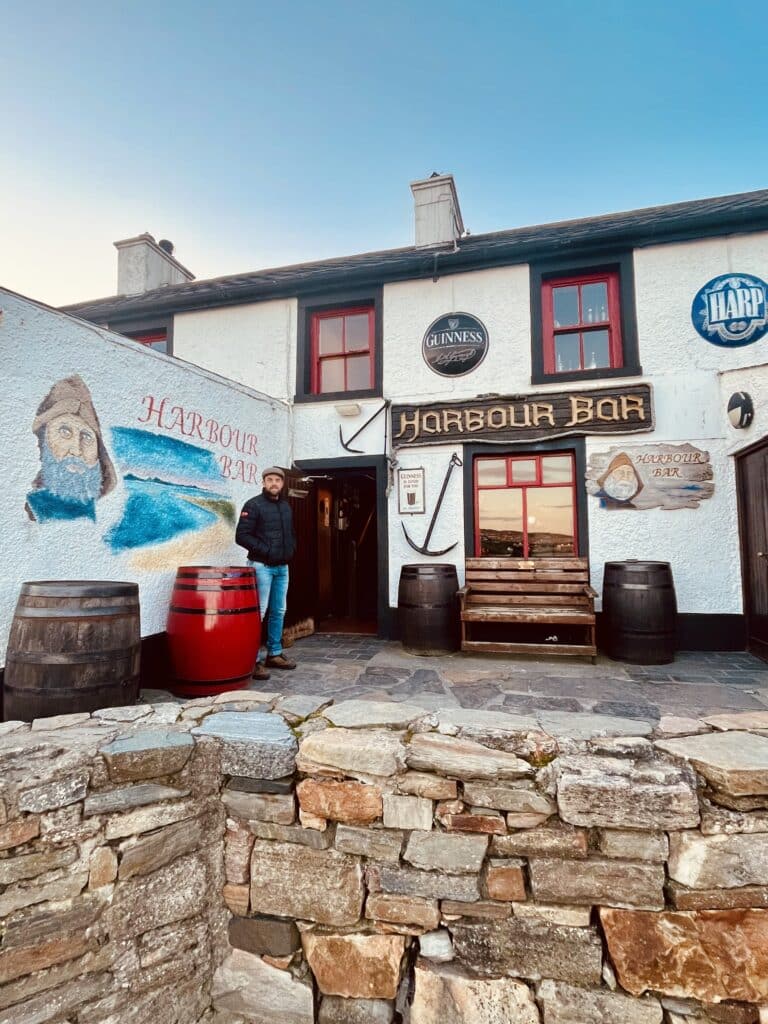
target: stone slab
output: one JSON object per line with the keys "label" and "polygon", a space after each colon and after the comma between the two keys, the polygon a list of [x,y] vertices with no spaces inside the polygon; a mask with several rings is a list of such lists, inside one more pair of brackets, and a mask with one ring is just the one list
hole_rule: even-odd
{"label": "stone slab", "polygon": [[523,778],[533,775],[533,770],[527,762],[510,753],[491,749],[473,741],[439,734],[417,734],[412,737],[407,754],[407,763],[410,768],[425,771],[435,771],[457,779],[469,780],[478,779],[498,780]]}
{"label": "stone slab", "polygon": [[146,783],[124,786],[106,791],[93,793],[85,799],[83,812],[85,816],[113,813],[168,800],[179,799],[189,795],[189,790],[156,784]]}
{"label": "stone slab", "polygon": [[424,772],[408,771],[397,779],[397,788],[400,793],[436,800],[455,800],[457,796],[457,781],[447,779],[440,776]]}
{"label": "stone slab", "polygon": [[331,728],[308,735],[302,739],[297,765],[300,770],[312,774],[324,771],[332,773],[339,772],[356,776],[377,776],[386,777],[396,774],[405,767],[405,750],[400,733],[381,729],[361,730],[337,728]]}
{"label": "stone slab", "polygon": [[471,805],[491,808],[513,813],[540,816],[545,819],[555,813],[557,809],[555,801],[547,795],[537,790],[532,785],[512,787],[476,782],[467,782],[464,787],[464,800]]}
{"label": "stone slab", "polygon": [[228,814],[234,817],[246,820],[259,820],[284,825],[290,825],[294,823],[296,816],[296,810],[294,797],[292,793],[254,793],[225,789],[221,796]]}
{"label": "stone slab", "polygon": [[543,903],[601,905],[624,907],[637,907],[648,910],[663,909],[665,872],[662,864],[596,858],[580,861],[530,858],[528,863],[531,888],[534,898]]}
{"label": "stone slab", "polygon": [[473,875],[450,875],[442,872],[417,870],[416,868],[384,864],[369,864],[366,871],[369,888],[372,892],[382,892],[418,896],[430,899],[447,899],[459,902],[474,902],[480,898],[478,878]]}
{"label": "stone slab", "polygon": [[411,925],[429,930],[437,928],[440,920],[440,913],[437,900],[432,900],[404,895],[395,895],[380,893],[370,893],[366,902],[365,916],[369,919],[388,922],[394,924]]}
{"label": "stone slab", "polygon": [[240,776],[233,776],[225,788],[225,792],[264,793],[284,794],[293,792],[295,787],[295,777],[291,775],[280,779],[271,780],[253,779]]}
{"label": "stone slab", "polygon": [[186,853],[191,853],[203,845],[205,837],[203,819],[197,818],[170,825],[150,834],[132,839],[122,846],[118,877],[120,881],[139,875],[148,875]]}
{"label": "stone slab", "polygon": [[0,850],[5,850],[20,846],[36,838],[40,832],[40,818],[31,816],[18,819],[0,827]]}
{"label": "stone slab", "polygon": [[524,901],[526,897],[525,881],[523,873],[524,861],[517,859],[492,859],[487,862],[484,881],[486,893],[489,899],[503,901]]}
{"label": "stone slab", "polygon": [[729,731],[669,740],[657,740],[655,746],[661,750],[690,762],[701,775],[717,789],[736,797],[768,794],[768,737],[737,731]]}
{"label": "stone slab", "polygon": [[542,711],[537,714],[539,725],[545,732],[554,737],[581,740],[588,740],[606,737],[642,737],[650,735],[653,730],[653,722],[616,716],[576,712]]}
{"label": "stone slab", "polygon": [[589,836],[586,830],[556,821],[533,829],[521,831],[502,837],[492,837],[490,851],[493,856],[503,857],[514,856],[535,856],[584,859],[587,855],[589,846]]}
{"label": "stone slab", "polygon": [[138,781],[171,775],[181,770],[188,761],[194,746],[193,738],[185,733],[159,729],[138,731],[130,735],[121,737],[101,747],[100,751],[106,763],[111,781]]}
{"label": "stone slab", "polygon": [[401,854],[403,842],[403,832],[395,830],[362,828],[341,824],[336,828],[335,845],[340,852],[367,857],[377,861],[390,862],[398,862]]}
{"label": "stone slab", "polygon": [[479,979],[471,977],[459,967],[452,965],[437,965],[420,961],[415,965],[413,1002],[410,1011],[410,1024],[539,1024],[539,1013],[530,988],[522,982],[508,978]]}
{"label": "stone slab", "polygon": [[266,779],[279,779],[291,774],[294,770],[298,745],[295,737],[282,717],[275,714],[256,712],[222,712],[209,715],[202,724],[192,730],[194,735],[217,737],[222,743],[222,771],[230,775]]}
{"label": "stone slab", "polygon": [[715,910],[761,908],[768,908],[768,885],[751,886],[723,889],[691,889],[672,881],[667,884],[667,890],[669,901],[676,910]]}
{"label": "stone slab", "polygon": [[325,995],[335,995],[349,998],[394,999],[399,985],[401,964],[405,946],[405,937],[398,935],[374,935],[354,934],[336,935],[305,932],[302,938],[304,953],[320,991]]}
{"label": "stone slab", "polygon": [[754,885],[765,885],[768,881],[768,833],[703,836],[698,832],[691,831],[670,835],[669,875],[673,880],[693,889],[730,888]]}
{"label": "stone slab", "polygon": [[377,786],[351,781],[337,781],[325,779],[304,779],[297,787],[298,800],[302,811],[316,816],[349,824],[358,824],[371,823],[382,816],[382,790]]}
{"label": "stone slab", "polygon": [[483,899],[473,903],[461,903],[451,900],[442,900],[440,905],[442,918],[449,921],[453,918],[466,917],[490,920],[500,920],[510,917],[512,913],[512,904]]}
{"label": "stone slab", "polygon": [[737,811],[714,804],[706,799],[701,799],[701,823],[700,830],[705,835],[746,833],[750,834],[768,832],[768,811],[763,810],[749,811]]}
{"label": "stone slab", "polygon": [[402,703],[367,700],[346,700],[327,708],[322,716],[337,727],[350,728],[383,728],[406,729],[411,723],[427,714],[426,710],[420,706]]}
{"label": "stone slab", "polygon": [[301,845],[316,850],[325,850],[334,844],[334,833],[332,827],[321,831],[313,828],[304,827],[300,824],[286,826],[269,822],[264,822],[252,820],[248,822],[248,828],[257,838]]}
{"label": "stone slab", "polygon": [[546,980],[538,985],[537,994],[543,1008],[544,1024],[662,1024],[663,1012],[659,999],[651,998],[637,999],[618,993],[580,988],[560,981]]}
{"label": "stone slab", "polygon": [[597,845],[600,854],[604,857],[632,860],[642,860],[662,863],[666,861],[669,851],[669,843],[666,834],[662,832],[605,829],[599,831]]}
{"label": "stone slab", "polygon": [[227,958],[214,975],[211,991],[212,1002],[215,1009],[240,1014],[247,1018],[248,1024],[314,1024],[314,1003],[311,982],[295,979],[291,973],[268,965],[258,956],[236,949]]}
{"label": "stone slab", "polygon": [[391,1024],[394,1019],[394,1002],[385,1000],[359,999],[351,999],[335,996],[325,996],[321,1003],[318,1018],[318,1024]]}
{"label": "stone slab", "polygon": [[705,717],[703,721],[718,731],[768,731],[768,711],[747,711],[727,713]]}
{"label": "stone slab", "polygon": [[585,985],[600,985],[602,964],[602,943],[595,929],[570,928],[513,917],[504,921],[482,922],[459,922],[453,926],[453,939],[457,957],[473,971],[482,976],[504,974],[534,980],[549,978]]}
{"label": "stone slab", "polygon": [[653,913],[602,908],[600,915],[612,962],[622,987],[634,996],[649,990],[669,995],[715,1002],[728,999],[759,1003],[768,1001],[768,909]]}
{"label": "stone slab", "polygon": [[275,917],[259,915],[254,917],[234,917],[229,920],[228,937],[231,946],[256,955],[269,955],[275,957],[288,956],[301,949],[301,940],[295,922]]}
{"label": "stone slab", "polygon": [[34,719],[31,726],[31,731],[35,732],[40,731],[51,731],[83,724],[89,721],[91,717],[89,713],[73,713],[43,718]]}
{"label": "stone slab", "polygon": [[409,829],[431,831],[433,824],[433,804],[432,800],[416,796],[386,794],[383,799],[383,822],[386,828]]}
{"label": "stone slab", "polygon": [[435,832],[423,832],[413,831],[408,841],[403,858],[417,868],[455,874],[475,873],[479,871],[488,847],[488,840],[486,836],[478,835],[457,835]]}
{"label": "stone slab", "polygon": [[208,897],[208,879],[203,863],[198,855],[191,854],[180,858],[148,876],[129,880],[116,887],[111,904],[105,913],[110,934],[113,939],[122,939],[191,917],[201,912]]}
{"label": "stone slab", "polygon": [[251,863],[251,909],[256,913],[307,920],[330,925],[345,925],[357,923],[361,915],[364,895],[361,863],[359,859],[332,849],[315,850],[294,844],[257,839],[254,844]]}

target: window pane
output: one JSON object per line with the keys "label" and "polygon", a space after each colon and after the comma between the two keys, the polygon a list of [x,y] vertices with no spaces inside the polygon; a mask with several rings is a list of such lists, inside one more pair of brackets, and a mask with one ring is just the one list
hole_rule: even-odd
{"label": "window pane", "polygon": [[603,322],[608,320],[608,308],[607,285],[604,281],[582,285],[582,323]]}
{"label": "window pane", "polygon": [[579,340],[581,336],[577,333],[555,334],[555,366],[556,372],[567,372],[581,369]]}
{"label": "window pane", "polygon": [[608,330],[596,330],[583,333],[584,369],[592,369],[610,366],[609,334]]}
{"label": "window pane", "polygon": [[318,319],[319,331],[319,354],[323,355],[339,353],[343,350],[342,336],[343,322],[343,317],[332,317]]}
{"label": "window pane", "polygon": [[537,464],[535,459],[528,459],[524,460],[512,460],[512,482],[516,484],[530,482],[536,482],[537,478]]}
{"label": "window pane", "polygon": [[508,489],[480,490],[478,494],[478,513],[480,541],[480,556],[523,557],[522,490]]}
{"label": "window pane", "polygon": [[574,325],[579,323],[578,299],[578,286],[573,286],[552,288],[553,300],[553,311],[555,327],[560,327]]}
{"label": "window pane", "polygon": [[542,482],[547,484],[560,483],[570,483],[572,480],[572,460],[570,456],[547,456],[543,458],[542,475]]}
{"label": "window pane", "polygon": [[477,477],[479,486],[505,486],[507,481],[506,478],[506,459],[479,459],[477,463]]}
{"label": "window pane", "polygon": [[345,390],[344,381],[344,362],[343,358],[322,360],[320,364],[320,375],[319,392],[324,393],[341,392]]}
{"label": "window pane", "polygon": [[369,317],[367,313],[350,315],[345,318],[346,328],[346,351],[364,349],[369,349]]}
{"label": "window pane", "polygon": [[529,551],[529,557],[562,556],[572,555],[574,551],[575,532],[574,527],[573,486],[548,488],[528,488],[527,493],[527,524]]}
{"label": "window pane", "polygon": [[346,361],[347,365],[347,390],[361,390],[371,388],[370,371],[370,356],[365,355],[359,356],[348,357]]}
{"label": "window pane", "polygon": [[163,353],[167,353],[167,338],[163,338],[147,343],[147,347],[151,348],[155,351]]}

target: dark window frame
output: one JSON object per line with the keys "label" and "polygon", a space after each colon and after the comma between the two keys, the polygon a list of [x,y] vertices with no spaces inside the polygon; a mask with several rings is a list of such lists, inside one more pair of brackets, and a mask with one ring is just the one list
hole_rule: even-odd
{"label": "dark window frame", "polygon": [[475,557],[468,553],[473,552],[476,532],[476,514],[474,498],[475,460],[476,456],[489,456],[518,458],[530,454],[542,454],[571,453],[574,460],[574,483],[576,508],[577,556],[589,558],[589,533],[587,493],[584,481],[586,474],[586,443],[583,437],[567,437],[516,444],[466,444],[462,446],[464,518],[464,540],[467,557]]}
{"label": "dark window frame", "polygon": [[172,356],[174,354],[173,347],[173,331],[174,317],[171,315],[148,318],[120,321],[113,321],[108,323],[108,329],[125,336],[130,339],[143,343],[140,339],[136,339],[133,335],[142,334],[165,333],[166,341],[166,352],[161,354]]}
{"label": "dark window frame", "polygon": [[[346,401],[382,396],[383,347],[382,343],[383,325],[383,286],[364,289],[350,289],[344,292],[326,293],[299,299],[297,314],[297,343],[295,403]],[[362,390],[318,393],[312,391],[314,370],[312,328],[314,315],[320,313],[331,313],[336,310],[343,311],[364,307],[372,308],[374,328],[372,341],[373,347],[373,387]]]}
{"label": "dark window frame", "polygon": [[[549,261],[531,264],[529,268],[531,311],[531,384],[536,384],[599,380],[642,375],[638,349],[633,258],[631,251],[602,255],[598,258],[586,256],[567,260]],[[546,371],[545,366],[545,348],[543,302],[544,286],[561,279],[574,279],[611,273],[618,274],[619,323],[622,346],[622,366],[609,367],[559,373]]]}

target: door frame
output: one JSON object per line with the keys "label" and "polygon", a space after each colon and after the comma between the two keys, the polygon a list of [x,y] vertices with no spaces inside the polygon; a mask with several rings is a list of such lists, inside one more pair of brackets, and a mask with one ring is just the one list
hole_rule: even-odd
{"label": "door frame", "polygon": [[326,459],[295,460],[294,466],[305,473],[331,473],[336,470],[371,470],[375,471],[376,491],[377,544],[378,575],[377,600],[377,637],[389,639],[391,614],[389,606],[389,540],[387,492],[389,468],[385,455],[363,455],[342,458]]}
{"label": "door frame", "polygon": [[760,646],[756,648],[753,643],[751,624],[751,611],[750,590],[748,583],[750,572],[748,557],[747,526],[744,511],[744,474],[743,459],[763,448],[768,449],[768,434],[734,453],[738,528],[743,610],[745,631],[745,645],[748,650],[764,660],[768,660],[768,643],[759,642]]}

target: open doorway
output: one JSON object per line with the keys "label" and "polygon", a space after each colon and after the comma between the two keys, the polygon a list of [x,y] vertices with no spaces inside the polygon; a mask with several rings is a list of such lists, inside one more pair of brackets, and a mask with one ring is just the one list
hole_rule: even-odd
{"label": "open doorway", "polygon": [[362,458],[300,464],[291,474],[292,490],[301,497],[289,497],[294,510],[298,546],[297,555],[292,566],[287,625],[310,615],[316,632],[387,635],[386,524],[386,468],[383,460]]}

